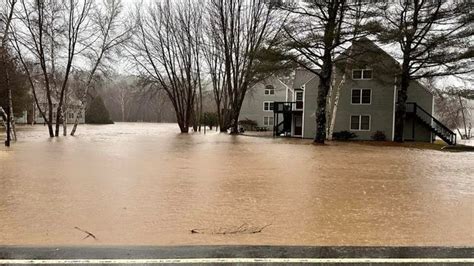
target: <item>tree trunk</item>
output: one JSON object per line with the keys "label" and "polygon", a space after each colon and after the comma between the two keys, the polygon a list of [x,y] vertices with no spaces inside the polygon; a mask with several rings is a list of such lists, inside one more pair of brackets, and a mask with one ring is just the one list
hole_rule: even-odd
{"label": "tree trunk", "polygon": [[6,135],[7,133],[5,144],[6,147],[10,147],[11,139],[11,125],[10,121],[11,121],[10,109],[8,106],[7,111],[7,117],[6,124],[7,128],[6,129]]}
{"label": "tree trunk", "polygon": [[326,69],[326,73],[322,73],[318,90],[317,104],[316,115],[316,133],[315,137],[314,142],[320,144],[324,144],[326,137],[326,118],[327,112],[326,114],[327,102],[327,96],[330,89],[330,84],[331,80],[329,71]]}
{"label": "tree trunk", "polygon": [[333,65],[331,53],[330,49],[326,49],[324,56],[324,60],[321,72],[320,78],[320,82],[318,88],[317,104],[316,113],[316,134],[313,142],[320,144],[324,144],[326,137],[326,124],[327,112],[326,114],[327,106],[327,98],[331,85],[332,69]]}
{"label": "tree trunk", "polygon": [[[348,58],[346,59],[344,72],[341,79],[340,83],[338,85],[335,90],[334,102],[334,106],[332,108],[330,119],[330,123],[328,133],[329,134],[328,139],[332,140],[332,136],[334,132],[334,128],[335,126],[337,113],[338,105],[340,97],[340,92],[342,87],[345,83],[347,74],[351,69],[352,65],[352,60],[351,60],[353,49],[351,48],[348,53]],[[336,76],[335,71],[334,73],[334,79]]]}
{"label": "tree trunk", "polygon": [[75,113],[75,118],[73,127],[70,134],[72,136],[74,136],[77,129],[78,121],[79,123],[78,114],[83,112],[81,112],[82,105],[81,108],[80,107],[79,112]]}
{"label": "tree trunk", "polygon": [[62,117],[63,115],[63,136],[67,136],[67,113],[68,112],[64,111]]}
{"label": "tree trunk", "polygon": [[406,117],[406,108],[407,96],[407,92],[409,85],[409,78],[408,72],[403,72],[401,78],[400,90],[398,92],[397,103],[395,117],[395,128],[394,141],[399,142],[404,142],[404,129]]}
{"label": "tree trunk", "polygon": [[189,133],[189,127],[186,122],[182,123],[184,122],[178,122],[178,123],[180,130],[181,133]]}
{"label": "tree trunk", "polygon": [[468,139],[468,132],[466,122],[465,112],[462,100],[461,95],[458,95],[459,103],[460,103],[460,107],[462,118],[463,125],[464,127],[465,137],[463,138],[462,134],[460,139]]}
{"label": "tree trunk", "polygon": [[[11,139],[15,141],[17,140],[14,113],[13,105],[12,96],[11,86],[8,84],[8,94],[9,100],[8,98],[9,104],[10,123],[10,130]],[[9,83],[9,76],[8,78],[7,76],[8,81]],[[7,75],[8,76],[8,72]]]}
{"label": "tree trunk", "polygon": [[11,143],[12,135],[11,137],[12,122],[11,124],[12,118],[12,110],[13,112],[12,103],[12,95],[10,85],[10,80],[9,76],[8,67],[6,67],[5,56],[6,50],[5,52],[2,48],[2,61],[4,66],[5,72],[5,81],[7,89],[8,95],[8,105],[6,117],[6,127],[7,125],[6,132],[7,136],[6,137],[5,146],[9,147]]}

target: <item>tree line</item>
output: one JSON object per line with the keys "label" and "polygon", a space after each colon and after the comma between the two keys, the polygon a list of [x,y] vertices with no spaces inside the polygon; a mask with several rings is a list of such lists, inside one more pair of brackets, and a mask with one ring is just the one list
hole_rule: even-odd
{"label": "tree line", "polygon": [[[199,130],[206,109],[203,103],[206,93],[211,91],[220,131],[237,133],[239,113],[247,91],[254,85],[272,75],[289,72],[296,66],[305,68],[319,77],[316,117],[317,127],[314,142],[323,143],[330,134],[336,112],[338,96],[346,75],[354,63],[351,59],[358,52],[352,48],[352,42],[366,36],[380,42],[396,44],[401,52],[396,81],[399,88],[396,110],[395,141],[402,141],[406,109],[407,94],[411,81],[450,75],[472,74],[473,41],[473,3],[457,1],[401,0],[375,3],[371,1],[319,0],[292,1],[286,0],[177,0],[148,1],[137,3],[126,11],[120,0],[5,0],[1,15],[3,22],[2,63],[14,61],[17,66],[16,71],[24,76],[39,111],[46,122],[50,137],[59,136],[61,125],[65,136],[67,126],[64,118],[70,94],[80,100],[82,109],[86,108],[91,95],[101,81],[108,79],[117,61],[124,61],[127,67],[140,81],[141,87],[152,93],[166,96],[175,113],[177,123],[182,133],[187,133],[190,129]],[[343,68],[343,77],[338,84],[334,83],[336,67]],[[10,89],[8,73],[2,73],[3,84]],[[71,86],[71,76],[78,77],[79,86]],[[335,107],[331,109],[328,102],[332,98],[336,99]],[[126,106],[126,98],[117,99],[120,106]],[[70,134],[74,135],[77,128],[77,120]],[[6,114],[14,112],[10,108],[6,108]],[[122,121],[126,114],[122,108]]]}

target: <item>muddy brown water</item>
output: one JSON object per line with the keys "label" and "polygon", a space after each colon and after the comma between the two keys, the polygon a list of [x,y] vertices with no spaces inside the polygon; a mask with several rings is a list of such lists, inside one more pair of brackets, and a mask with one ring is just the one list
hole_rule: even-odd
{"label": "muddy brown water", "polygon": [[[474,153],[453,153],[397,147],[379,147],[350,143],[333,143],[324,147],[311,145],[311,141],[235,136],[214,133],[180,135],[175,124],[118,124],[105,126],[81,126],[77,137],[48,139],[46,127],[40,126],[24,128],[19,133],[21,140],[10,148],[0,147],[0,245],[174,245],[217,244],[334,245],[439,245],[474,246]],[[217,232],[231,231],[242,226],[249,229],[267,226],[259,234],[213,234]],[[74,227],[92,232],[97,238],[83,239],[86,235]],[[190,229],[202,229],[203,234],[192,234]]]}

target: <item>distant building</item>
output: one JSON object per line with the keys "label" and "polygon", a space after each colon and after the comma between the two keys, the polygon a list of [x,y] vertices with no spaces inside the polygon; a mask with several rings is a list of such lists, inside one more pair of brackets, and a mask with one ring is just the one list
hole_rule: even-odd
{"label": "distant building", "polygon": [[[347,131],[355,133],[358,140],[370,140],[375,132],[383,132],[389,140],[393,140],[395,132],[395,115],[398,87],[397,76],[399,65],[394,58],[367,38],[363,38],[353,44],[352,66],[341,88],[337,107],[334,132]],[[312,72],[300,69],[296,71],[295,79],[292,86],[289,90],[286,102],[280,103],[275,103],[275,117],[280,117],[282,113],[285,119],[276,121],[275,136],[286,135],[304,138],[314,138],[316,131],[316,118],[315,113],[319,82],[319,78]],[[432,116],[434,109],[434,103],[433,94],[417,81],[412,81],[408,90],[407,111],[404,133],[405,140],[424,141],[431,142],[438,136],[450,144],[455,143],[455,134]],[[334,88],[340,84],[345,68],[345,64],[336,65]],[[329,98],[331,111],[335,105],[335,92]]]}
{"label": "distant building", "polygon": [[274,116],[274,103],[284,101],[287,99],[288,87],[280,78],[273,76],[256,84],[247,92],[241,108],[241,111],[239,117],[239,121],[247,120],[251,120],[256,122],[259,129],[273,130],[275,117]]}
{"label": "distant building", "polygon": [[[400,67],[399,63],[385,51],[367,38],[363,38],[353,44],[353,51],[351,68],[346,74],[345,82],[341,82],[345,69],[345,54],[338,58],[333,86],[333,90],[341,84],[334,127],[334,132],[348,131],[356,134],[358,140],[371,140],[373,135],[377,132],[382,132],[388,140],[393,140],[395,132],[395,112],[399,86],[397,80]],[[303,138],[314,138],[316,133],[316,110],[319,79],[317,75],[305,69],[297,69],[292,82],[283,83],[277,78],[270,79],[255,86],[246,98],[242,107],[242,112],[239,120],[246,118],[257,121],[259,125],[273,129],[275,136],[287,136]],[[456,140],[453,132],[433,117],[434,107],[433,94],[417,81],[412,81],[408,90],[407,115],[405,122],[404,135],[405,140],[423,141],[432,142],[436,136],[453,145]],[[330,115],[335,105],[336,94],[334,90],[329,99]]]}
{"label": "distant building", "polygon": [[[85,124],[85,112],[81,105],[80,101],[71,95],[65,97],[66,103],[62,108],[66,108],[65,119],[68,124],[74,124],[76,117],[76,113],[77,115],[79,124]],[[28,113],[27,119],[22,120],[26,123],[35,124],[44,124],[45,121],[39,110],[37,105],[34,102],[31,109]],[[38,100],[39,104],[46,117],[48,117],[48,106],[47,99],[45,93],[39,91],[37,92]],[[57,121],[56,120],[56,111],[58,106],[57,101],[53,96],[53,122]],[[16,118],[17,123],[23,123],[19,122]]]}
{"label": "distant building", "polygon": [[[68,124],[72,124],[75,122],[76,116],[76,110],[80,110],[77,115],[79,123],[80,124],[84,124],[85,122],[85,113],[83,109],[81,111],[80,109],[80,104],[75,104],[71,105],[68,105],[65,115],[66,121]],[[45,121],[43,117],[39,111],[36,105],[35,105],[33,109],[33,119],[32,123],[35,124],[41,124],[45,123]],[[41,107],[47,118],[48,116],[48,107],[47,103],[41,103]],[[53,104],[53,121],[57,120],[56,119],[56,114],[57,104]]]}

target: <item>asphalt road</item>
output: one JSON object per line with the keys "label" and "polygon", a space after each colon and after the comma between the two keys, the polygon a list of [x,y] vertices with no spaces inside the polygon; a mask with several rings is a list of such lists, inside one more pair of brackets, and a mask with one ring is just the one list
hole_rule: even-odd
{"label": "asphalt road", "polygon": [[156,246],[105,246],[97,247],[93,246],[55,247],[0,246],[0,264],[112,264],[209,264],[233,263],[238,264],[271,263],[290,264],[294,263],[345,264],[372,265],[382,263],[410,264],[423,265],[433,263],[440,265],[457,264],[473,265],[474,248],[468,247],[348,247],[288,246],[174,246],[170,247]]}

